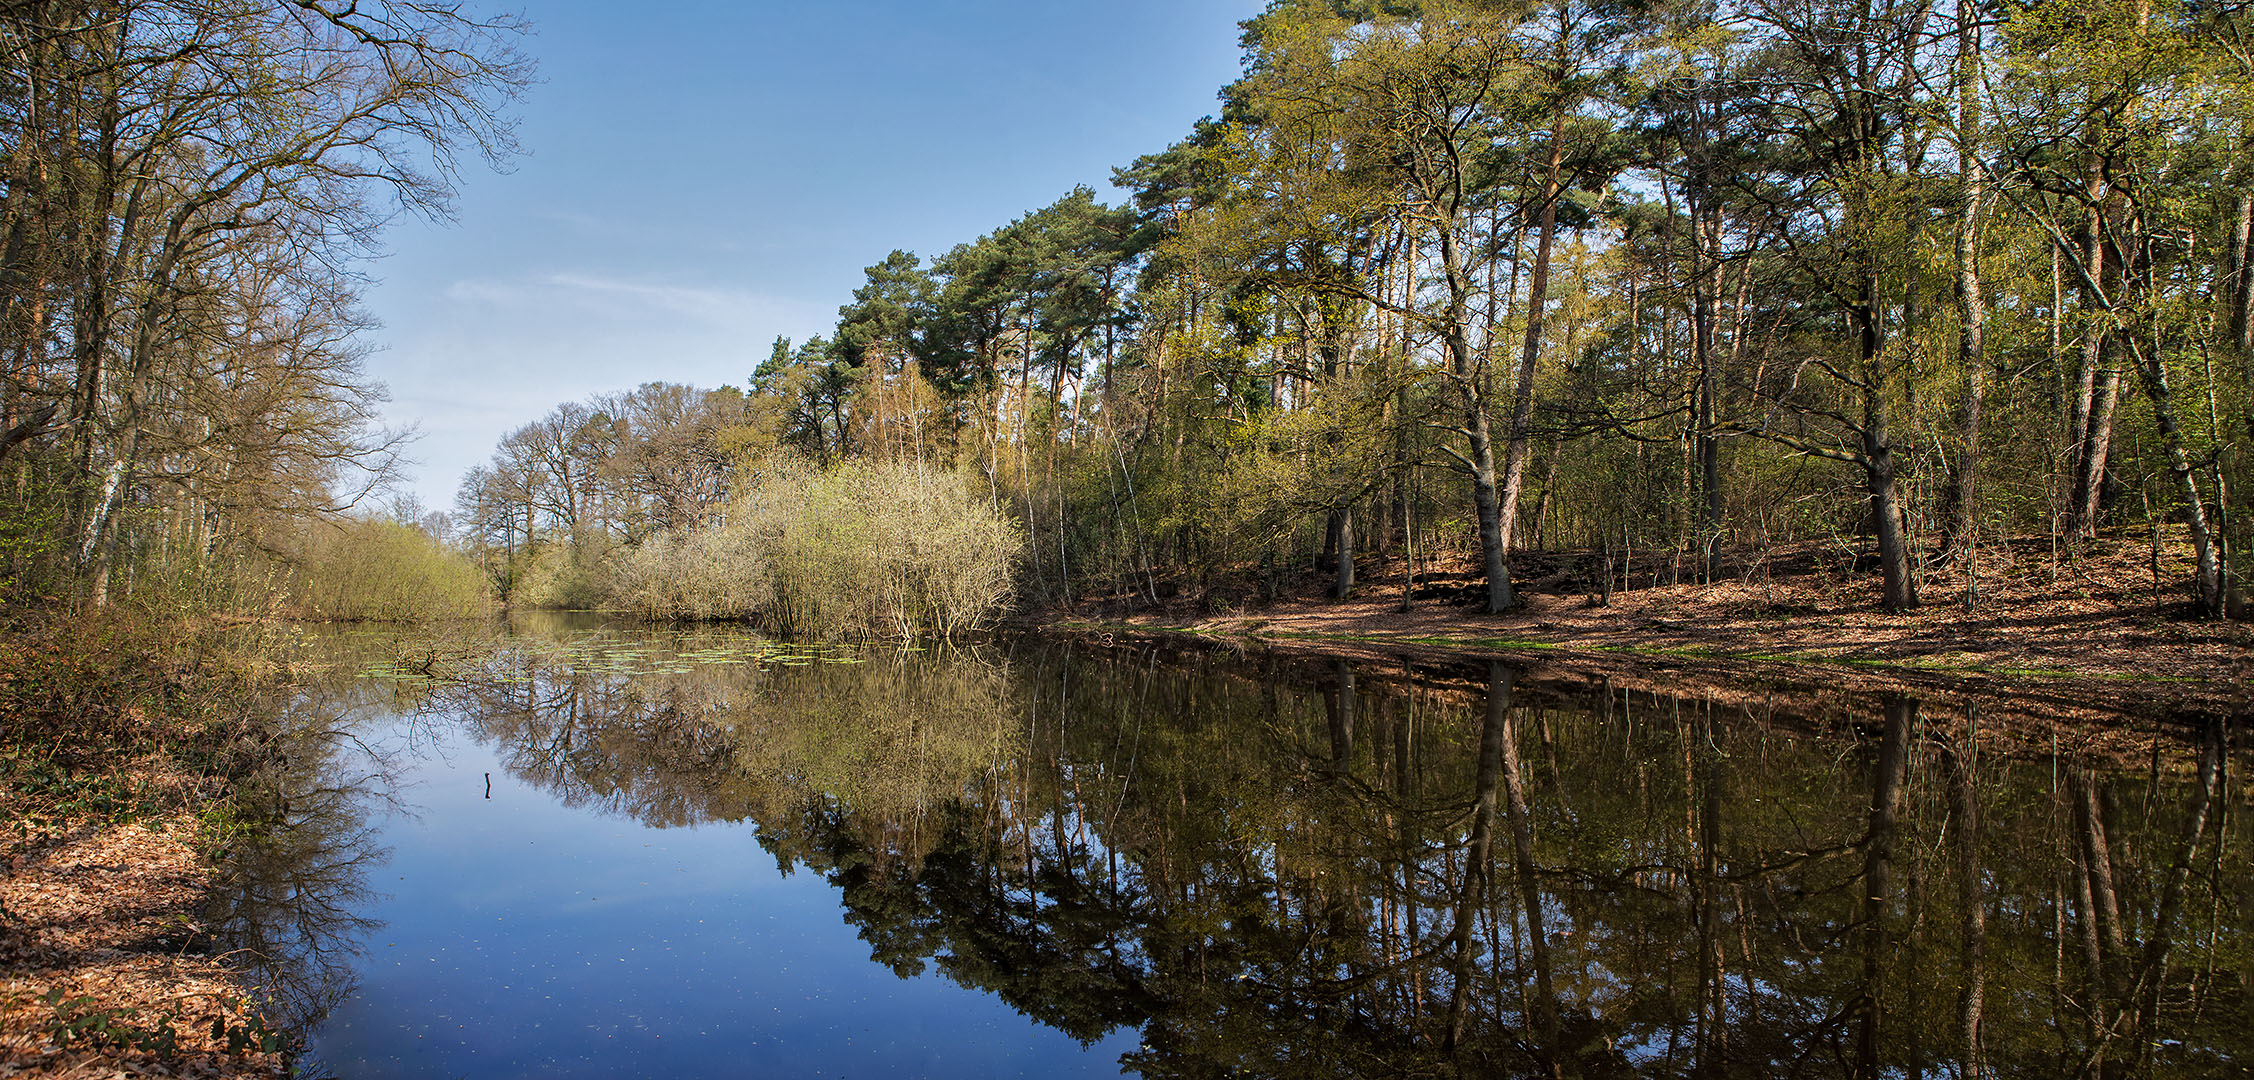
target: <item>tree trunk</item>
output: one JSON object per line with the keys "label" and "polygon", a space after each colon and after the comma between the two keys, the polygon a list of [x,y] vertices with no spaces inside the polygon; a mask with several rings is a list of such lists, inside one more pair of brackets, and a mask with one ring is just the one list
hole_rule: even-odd
{"label": "tree trunk", "polygon": [[0,432],[0,460],[4,460],[10,450],[21,443],[49,432],[61,407],[59,403],[52,403],[31,411],[18,420],[12,415],[7,419],[14,422]]}
{"label": "tree trunk", "polygon": [[[73,336],[77,391],[72,420],[74,482],[84,486],[93,479],[109,331],[112,325],[107,243],[97,241],[86,244],[82,272],[85,288],[75,299]],[[105,239],[117,189],[116,106],[114,91],[105,105],[91,212],[100,221],[99,235]],[[84,529],[101,509],[88,497],[93,493],[83,488],[76,498],[77,522]],[[120,252],[128,238],[120,237]]]}
{"label": "tree trunk", "polygon": [[1448,308],[1444,336],[1450,357],[1451,379],[1460,394],[1469,453],[1465,460],[1470,470],[1484,574],[1488,584],[1487,613],[1499,613],[1515,606],[1516,600],[1507,565],[1505,526],[1495,464],[1489,411],[1487,407],[1484,366],[1475,360],[1469,337],[1469,305],[1470,285],[1452,229],[1442,228],[1439,239],[1448,294]]}
{"label": "tree trunk", "polygon": [[[1697,372],[1695,453],[1698,466],[1702,513],[1700,546],[1710,552],[1713,538],[1721,529],[1724,509],[1720,467],[1720,439],[1717,433],[1719,372],[1715,346],[1717,311],[1719,306],[1720,268],[1714,253],[1719,251],[1718,220],[1699,223],[1700,247],[1713,249],[1700,252],[1698,279],[1694,287],[1693,349]],[[1703,576],[1711,577],[1712,566],[1703,567]]]}
{"label": "tree trunk", "polygon": [[1552,439],[1549,446],[1543,488],[1538,499],[1534,514],[1533,543],[1536,549],[1546,549],[1551,542],[1548,524],[1553,504],[1559,464],[1562,453],[1562,440]]}
{"label": "tree trunk", "polygon": [[1533,385],[1540,350],[1555,231],[1557,202],[1561,191],[1563,149],[1563,116],[1555,118],[1538,222],[1537,251],[1530,278],[1527,306],[1527,324],[1514,390],[1514,399],[1506,452],[1506,461],[1500,508],[1500,544],[1505,553],[1511,549],[1528,453]]}
{"label": "tree trunk", "polygon": [[106,605],[116,549],[116,518],[136,468],[145,404],[149,398],[159,346],[157,327],[176,311],[176,306],[167,302],[186,217],[177,215],[166,239],[165,254],[156,260],[150,295],[141,302],[120,415],[118,440],[98,495],[86,519],[82,533],[79,561],[89,574],[89,600],[96,606]]}
{"label": "tree trunk", "polygon": [[2156,353],[2137,356],[2137,366],[2169,466],[2185,504],[2188,527],[2195,554],[2195,592],[2201,613],[2212,617],[2223,613],[2222,573],[2220,555],[2176,413],[2165,367]]}
{"label": "tree trunk", "polygon": [[1349,507],[1338,511],[1336,518],[1336,560],[1334,584],[1334,596],[1339,599],[1345,599],[1351,596],[1356,586],[1355,573],[1355,538],[1353,509]]}
{"label": "tree trunk", "polygon": [[1895,459],[1890,430],[1890,409],[1886,394],[1875,274],[1866,275],[1858,308],[1862,384],[1862,464],[1877,537],[1886,610],[1900,612],[1916,608],[1920,604],[1914,567],[1910,557],[1907,530],[1899,498]]}
{"label": "tree trunk", "polygon": [[2254,352],[2254,317],[2250,317],[2250,309],[2254,309],[2254,267],[2249,266],[2250,246],[2254,246],[2254,194],[2242,190],[2236,197],[2227,249],[2226,276],[2227,288],[2221,297],[2224,307],[2224,322],[2233,344],[2244,360],[2246,354]]}
{"label": "tree trunk", "polygon": [[1467,419],[1471,454],[1473,494],[1482,553],[1483,570],[1488,586],[1488,599],[1484,610],[1490,614],[1502,612],[1515,606],[1516,600],[1506,561],[1500,498],[1498,494],[1489,421],[1484,402],[1477,400],[1477,391],[1467,386],[1465,390]]}
{"label": "tree trunk", "polygon": [[1884,605],[1889,611],[1902,612],[1917,608],[1921,603],[1898,491],[1893,455],[1881,430],[1866,437],[1866,482],[1875,519],[1884,593]]}
{"label": "tree trunk", "polygon": [[[1960,181],[1963,188],[1957,244],[1958,300],[1960,308],[1958,359],[1965,387],[1958,418],[1958,444],[1948,491],[1954,511],[1950,525],[1950,547],[1966,561],[1968,588],[1977,591],[1977,569],[1971,564],[1976,554],[1979,503],[1980,441],[1985,389],[1985,332],[1986,306],[1979,261],[1980,217],[1985,189],[1978,153],[1982,121],[1979,98],[1982,68],[1981,35],[1977,14],[1968,0],[1959,0],[1957,16],[1960,39],[1959,104]],[[1975,600],[1968,594],[1968,609]]]}
{"label": "tree trunk", "polygon": [[[2072,534],[2078,538],[2094,538],[2102,506],[2104,482],[2108,461],[2114,409],[2118,403],[2119,373],[2109,361],[2115,349],[2115,332],[2108,317],[2102,324],[2091,326],[2082,347],[2082,358],[2071,426],[2070,461],[2072,481],[2068,508]],[[2104,242],[2104,216],[2096,201],[2102,192],[2102,178],[2093,170],[2086,194],[2091,201],[2077,255],[2086,274],[2079,290],[2084,310],[2094,316],[2108,308],[2104,297],[2098,286],[2111,272]]]}
{"label": "tree trunk", "polygon": [[[1856,353],[1862,413],[1860,463],[1863,467],[1878,542],[1886,610],[1900,612],[1916,608],[1920,602],[1898,490],[1895,452],[1891,439],[1891,404],[1888,395],[1895,381],[1893,364],[1885,354],[1886,314],[1883,303],[1881,255],[1866,245],[1856,252],[1856,300],[1849,314],[1856,337]],[[1848,229],[1861,229],[1873,213],[1869,192],[1857,191],[1847,214]],[[1857,123],[1866,148],[1879,145],[1878,120],[1866,104]],[[1866,161],[1863,167],[1868,172],[1874,167]]]}
{"label": "tree trunk", "polygon": [[[2096,353],[2094,388],[2085,433],[2075,456],[2076,468],[2071,514],[2074,535],[2080,538],[2095,538],[2104,507],[2106,474],[2108,469],[2114,415],[2119,401],[2120,373],[2108,364],[2112,332],[2105,332],[2092,352]],[[2094,381],[2085,373],[2084,384]]]}

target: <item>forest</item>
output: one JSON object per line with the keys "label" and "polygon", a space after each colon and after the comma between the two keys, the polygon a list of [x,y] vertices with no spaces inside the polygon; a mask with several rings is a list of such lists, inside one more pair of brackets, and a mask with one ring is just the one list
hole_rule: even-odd
{"label": "forest", "polygon": [[[1243,25],[1243,73],[1195,130],[1115,171],[1116,206],[1085,187],[929,259],[897,250],[872,265],[830,334],[747,353],[744,385],[707,389],[660,381],[564,405],[508,434],[443,515],[378,509],[399,434],[376,427],[349,275],[338,268],[395,208],[440,214],[459,158],[510,150],[502,106],[524,83],[509,27],[426,8],[171,2],[16,5],[7,19],[3,315],[8,588],[14,593],[272,604],[337,616],[474,609],[483,588],[508,601],[875,632],[975,626],[1005,607],[1172,595],[1225,580],[1272,597],[1284,575],[1320,568],[1339,597],[1370,567],[1462,576],[1484,612],[1515,606],[1514,552],[1661,552],[1677,581],[1718,581],[1793,543],[1828,541],[1900,612],[1941,591],[1970,608],[2029,536],[2068,558],[2100,535],[2144,537],[2184,553],[2168,583],[2183,613],[2241,616],[2253,417],[2254,57],[2242,5],[1894,0],[1278,0]],[[381,549],[414,596],[367,601],[324,552]]]}
{"label": "forest", "polygon": [[1476,566],[1485,611],[1512,607],[1514,549],[1661,550],[1685,580],[1708,580],[1777,545],[1821,537],[1868,550],[1887,610],[1911,610],[1935,581],[1971,602],[2001,538],[2039,534],[2067,551],[2105,530],[2161,529],[2191,552],[2180,603],[2212,616],[2240,610],[2254,281],[2245,267],[2254,200],[2245,190],[2250,61],[2240,8],[2185,4],[1565,3],[1277,3],[1244,26],[1244,75],[1189,137],[1116,171],[1122,206],[1082,189],[927,261],[898,250],[871,267],[830,336],[776,344],[740,390],[656,385],[561,407],[514,432],[462,486],[454,524],[502,585],[588,598],[610,589],[609,553],[708,525],[779,460],[819,469],[844,462],[953,470],[1024,529],[1020,582],[1030,603],[1138,593],[1155,602],[1168,581],[1325,567],[1342,597],[1371,558]]}

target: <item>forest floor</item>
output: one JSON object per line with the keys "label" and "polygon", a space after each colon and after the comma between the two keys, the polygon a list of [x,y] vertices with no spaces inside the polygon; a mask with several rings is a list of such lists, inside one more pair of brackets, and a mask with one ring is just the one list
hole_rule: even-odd
{"label": "forest floor", "polygon": [[1405,559],[1358,559],[1356,593],[1343,601],[1328,596],[1332,575],[1310,569],[1285,577],[1271,600],[1257,572],[1211,576],[1203,583],[1159,581],[1160,603],[1132,594],[1095,598],[1036,617],[1048,629],[1086,634],[1164,632],[1212,639],[1394,654],[1543,654],[1553,666],[1575,656],[1594,674],[1625,665],[1653,673],[1703,671],[1725,678],[1731,670],[1791,671],[1808,683],[1946,686],[1976,684],[1997,692],[2042,689],[2043,696],[2138,712],[2254,713],[2254,625],[2195,617],[2189,602],[2190,551],[2182,542],[2155,545],[2146,537],[2105,536],[2074,551],[2055,551],[2048,537],[2017,538],[1982,553],[1977,604],[1967,613],[1961,565],[1922,582],[1923,607],[1900,615],[1884,611],[1875,560],[1866,553],[1820,542],[1723,556],[1712,584],[1692,583],[1693,568],[1668,553],[1637,553],[1632,568],[1614,556],[1609,597],[1598,587],[1604,555],[1585,551],[1519,553],[1511,561],[1523,604],[1506,614],[1483,614],[1484,585],[1468,557],[1419,565],[1412,601],[1404,611]]}
{"label": "forest floor", "polygon": [[275,1077],[287,1074],[278,1039],[256,1016],[253,989],[215,951],[201,915],[212,882],[207,854],[215,826],[223,828],[229,754],[238,753],[246,732],[230,704],[242,683],[238,673],[213,672],[207,654],[170,633],[120,617],[69,621],[19,617],[0,621],[0,1077]]}

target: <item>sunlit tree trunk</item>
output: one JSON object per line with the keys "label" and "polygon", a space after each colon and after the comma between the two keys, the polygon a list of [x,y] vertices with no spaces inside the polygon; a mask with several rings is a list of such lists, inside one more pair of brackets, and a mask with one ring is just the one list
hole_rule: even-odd
{"label": "sunlit tree trunk", "polygon": [[1495,614],[1515,607],[1516,599],[1508,568],[1500,486],[1497,474],[1485,378],[1486,366],[1475,357],[1469,334],[1469,299],[1472,288],[1452,229],[1442,229],[1440,240],[1448,297],[1446,321],[1443,331],[1450,360],[1451,380],[1459,397],[1468,449],[1467,460],[1472,485],[1483,572],[1488,588],[1484,611]]}
{"label": "sunlit tree trunk", "polygon": [[1954,510],[1949,543],[1966,562],[1967,609],[1976,603],[1978,527],[1980,499],[1981,434],[1986,387],[1986,307],[1979,252],[1985,184],[1981,154],[1982,26],[1970,0],[1958,0],[1957,31],[1959,52],[1957,134],[1961,193],[1956,255],[1959,316],[1958,364],[1965,387],[1959,404],[1957,442],[1949,494]]}
{"label": "sunlit tree trunk", "polygon": [[1530,445],[1530,429],[1535,377],[1542,344],[1564,154],[1564,116],[1553,116],[1553,127],[1539,205],[1536,253],[1531,269],[1526,310],[1526,330],[1515,381],[1499,514],[1500,534],[1497,540],[1505,553],[1512,549],[1518,508]]}

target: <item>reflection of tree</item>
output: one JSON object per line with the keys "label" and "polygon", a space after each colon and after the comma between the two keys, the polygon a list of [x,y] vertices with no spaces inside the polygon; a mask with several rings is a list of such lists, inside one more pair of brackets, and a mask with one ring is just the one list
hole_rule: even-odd
{"label": "reflection of tree", "polygon": [[[2062,940],[2051,921],[2050,868],[2076,859],[2076,833],[2051,827],[2079,796],[2050,786],[2051,762],[1950,761],[1979,743],[1977,717],[1945,733],[1922,730],[1914,700],[1881,704],[1867,740],[1729,719],[1696,702],[1606,701],[1603,711],[1510,699],[1507,673],[1491,678],[1485,717],[1410,689],[1343,679],[1298,695],[1261,676],[1235,684],[1226,673],[1142,674],[1048,658],[1022,669],[1044,695],[1076,686],[1050,736],[1037,724],[1023,798],[965,813],[994,823],[996,859],[982,864],[985,904],[910,872],[861,883],[848,900],[866,926],[917,924],[912,948],[955,957],[978,947],[978,926],[1058,940],[1044,919],[1088,921],[1088,895],[1041,885],[1084,866],[1114,866],[1105,950],[1080,952],[1111,998],[1152,1002],[1135,1065],[1152,1075],[1200,1075],[1221,1065],[1263,1075],[1456,1071],[1583,1074],[1872,1075],[1938,1068],[1965,1074],[2071,1075],[2093,1044],[2049,1024],[2047,958]],[[2223,956],[2244,918],[2227,903],[2237,886],[2174,868],[2200,866],[2192,843],[2140,847],[2131,887],[2122,843],[2111,842],[2111,889],[2165,925],[2198,905],[2168,901],[2168,881],[2208,899],[2205,1012],[2187,1009],[2191,988],[2154,998],[2162,980],[2130,978],[2158,1029],[2245,1049],[2241,957]],[[2139,813],[2171,837],[2212,831],[2218,779],[2180,785],[2157,773]],[[1074,801],[1113,768],[1129,768],[1127,805],[1089,814]],[[1130,768],[1117,746],[1125,701],[1146,723],[1140,757]],[[1022,1003],[1041,982],[1016,968],[1003,980],[952,967]],[[1004,842],[1108,820],[1078,847]],[[1520,732],[1542,733],[1540,774],[1519,764]],[[1111,959],[1122,935],[1140,962],[1122,972]],[[1020,965],[1070,955],[1058,949],[1014,956]],[[1494,853],[1491,830],[1507,827],[1511,844]],[[826,820],[854,829],[844,809]]]}
{"label": "reflection of tree", "polygon": [[993,767],[1010,742],[1002,672],[974,654],[954,654],[947,664],[909,663],[905,658],[866,663],[705,663],[667,659],[659,672],[622,671],[616,662],[556,649],[518,648],[501,653],[479,676],[454,680],[438,696],[433,708],[461,718],[478,738],[495,746],[507,771],[573,805],[666,828],[792,812],[813,793],[842,797],[875,819],[912,829],[919,814],[963,793],[965,783]]}
{"label": "reflection of tree", "polygon": [[1885,704],[1885,724],[1873,773],[1867,831],[1860,844],[1864,855],[1860,886],[1860,977],[1846,1014],[1855,1027],[1856,1043],[1852,1075],[1874,1080],[1880,1073],[1887,1012],[1886,969],[1895,947],[1893,935],[1893,864],[1911,732],[1919,711],[1916,701],[1897,698]]}
{"label": "reflection of tree", "polygon": [[748,664],[629,674],[558,662],[554,650],[520,649],[437,699],[497,746],[509,769],[571,801],[663,826],[751,818],[767,852],[830,879],[875,960],[905,975],[933,968],[1083,1041],[1138,1027],[1142,1043],[1124,1062],[1146,1076],[1524,1076],[2229,1075],[2254,1045],[2248,1007],[2247,868],[2223,852],[2245,830],[2219,726],[2184,760],[2156,758],[2149,776],[1995,750],[1976,717],[1922,720],[1915,700],[1879,702],[1856,728],[1599,689],[1564,700],[1496,665],[1478,682],[1423,682],[1330,665],[1308,673],[1215,658],[1103,660],[1026,644],[1002,654],[766,667]]}
{"label": "reflection of tree", "polygon": [[[846,869],[848,908],[889,960],[936,954],[943,968],[1079,1035],[1106,1005],[1149,1009],[1133,1064],[1149,1075],[1473,1072],[1584,1075],[1874,1075],[1940,1067],[1965,1075],[2072,1075],[2108,1036],[2053,1026],[2047,985],[2057,947],[2051,869],[2076,864],[2088,830],[2056,829],[2087,792],[2049,784],[2054,762],[1966,760],[1980,729],[1924,731],[1914,700],[1880,704],[1868,739],[1723,717],[1704,703],[1604,698],[1602,709],[1511,697],[1507,670],[1492,674],[1483,715],[1423,690],[1344,677],[1298,693],[1271,676],[1127,668],[1032,656],[1019,668],[1048,711],[1003,798],[965,804],[958,821],[986,825],[880,877]],[[2169,925],[2207,899],[2205,955],[2164,995],[2160,977],[2128,980],[2143,998],[2141,1026],[2245,1050],[2233,888],[2186,843],[2141,846],[2130,886],[2121,843],[2109,840],[2103,890]],[[2219,778],[2181,785],[2156,774],[2139,813],[2168,836],[2213,832]],[[820,822],[855,865],[881,862],[850,806],[832,806]],[[1518,761],[1539,732],[1539,773]],[[1115,791],[1126,800],[1087,807],[1088,793]],[[2099,785],[2125,781],[2084,768]]]}
{"label": "reflection of tree", "polygon": [[339,692],[311,689],[289,702],[269,728],[274,736],[259,752],[262,763],[241,786],[229,807],[237,824],[206,914],[218,942],[251,971],[272,1002],[262,1006],[266,1019],[280,1029],[301,1030],[317,1022],[353,992],[354,968],[367,939],[380,924],[360,914],[372,899],[366,875],[386,858],[369,823],[371,805],[386,798],[391,786],[382,756],[342,731],[337,720],[352,702]]}
{"label": "reflection of tree", "polygon": [[441,696],[441,709],[465,720],[480,739],[497,746],[502,766],[513,775],[555,795],[567,806],[586,807],[660,826],[685,826],[742,816],[742,793],[728,768],[734,745],[718,708],[726,699],[727,685],[702,678],[649,683],[625,675],[589,672],[557,666],[537,654],[504,655],[485,678],[456,683]]}
{"label": "reflection of tree", "polygon": [[1944,735],[1938,747],[1948,779],[1951,814],[1956,828],[1956,867],[1960,929],[1957,1050],[1960,1073],[1968,1080],[1978,1080],[1987,1073],[1982,1025],[1986,988],[1986,891],[1982,882],[1983,864],[1981,843],[1982,815],[1976,778],[1980,749],[1976,711],[1968,705],[1962,736]]}
{"label": "reflection of tree", "polygon": [[[2081,844],[2080,898],[2084,914],[2088,1022],[2092,1035],[2077,1067],[2086,1075],[2151,1075],[2158,1063],[2157,1047],[2182,1042],[2166,1038],[2169,1007],[2188,997],[2196,1009],[2202,995],[2198,972],[2170,971],[2179,936],[2185,933],[2186,906],[2207,828],[2222,793],[2226,761],[2226,729],[2219,721],[2204,725],[2196,771],[2176,834],[2171,838],[2159,829],[2148,830],[2149,841],[2166,865],[2152,868],[2159,881],[2132,884],[2121,882],[2113,835],[2122,831],[2108,825],[2121,814],[2109,786],[2089,772],[2077,773],[2076,832]],[[2136,910],[2143,941],[2133,942],[2122,897],[2125,892],[2152,893],[2149,917]],[[2220,880],[2205,881],[2214,912],[2221,911]],[[2216,943],[2211,930],[2207,975],[2213,980]],[[2220,878],[2222,841],[2216,842],[2216,869]],[[2243,1050],[2221,1060],[2244,1062]],[[2244,974],[2238,992],[2243,1010]]]}

